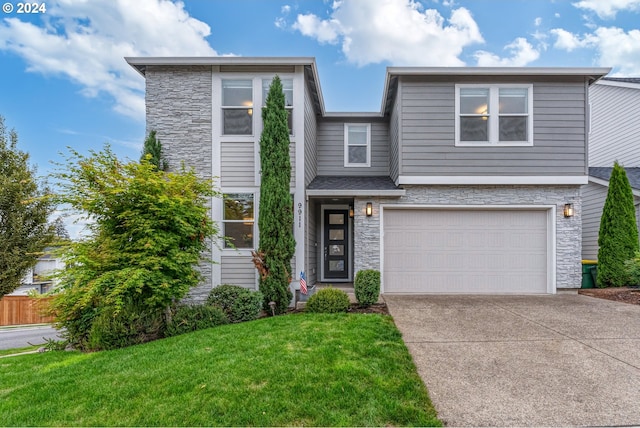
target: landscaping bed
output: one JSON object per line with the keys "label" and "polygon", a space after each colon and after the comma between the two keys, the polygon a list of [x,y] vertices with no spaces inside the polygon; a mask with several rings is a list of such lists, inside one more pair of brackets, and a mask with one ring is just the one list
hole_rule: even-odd
{"label": "landscaping bed", "polygon": [[620,302],[631,304],[640,305],[640,287],[610,287],[608,288],[602,288],[580,289],[578,294]]}

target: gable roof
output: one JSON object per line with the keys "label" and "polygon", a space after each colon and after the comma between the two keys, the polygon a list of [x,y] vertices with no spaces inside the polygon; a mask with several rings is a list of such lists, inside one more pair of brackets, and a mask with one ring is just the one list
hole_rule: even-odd
{"label": "gable roof", "polygon": [[627,88],[636,89],[640,89],[640,77],[605,77],[596,83],[600,85],[620,87]]}
{"label": "gable roof", "polygon": [[[608,185],[611,174],[613,167],[589,167],[589,175],[590,181],[602,181],[598,184]],[[629,167],[624,169],[628,179],[631,186],[635,191],[634,192],[640,191],[640,167]],[[590,180],[594,177],[596,180]]]}

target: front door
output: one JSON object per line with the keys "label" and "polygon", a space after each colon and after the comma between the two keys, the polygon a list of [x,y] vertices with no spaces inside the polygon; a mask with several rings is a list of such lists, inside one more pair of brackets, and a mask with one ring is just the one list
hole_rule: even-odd
{"label": "front door", "polygon": [[324,262],[323,267],[325,280],[336,279],[349,279],[349,239],[348,210],[338,209],[324,210]]}

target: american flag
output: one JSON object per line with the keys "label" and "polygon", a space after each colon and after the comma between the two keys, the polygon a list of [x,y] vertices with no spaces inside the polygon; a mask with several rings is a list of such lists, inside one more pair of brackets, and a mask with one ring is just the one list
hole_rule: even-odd
{"label": "american flag", "polygon": [[307,287],[306,278],[304,272],[301,272],[300,275],[300,288],[301,292],[305,295],[307,294]]}

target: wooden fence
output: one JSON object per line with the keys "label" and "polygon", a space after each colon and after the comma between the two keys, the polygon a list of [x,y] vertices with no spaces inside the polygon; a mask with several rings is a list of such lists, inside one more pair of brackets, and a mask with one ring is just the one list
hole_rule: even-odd
{"label": "wooden fence", "polygon": [[38,299],[26,296],[5,296],[0,301],[0,326],[17,325],[29,324],[48,323],[53,321],[52,317],[42,315],[42,311],[49,302],[50,297]]}

